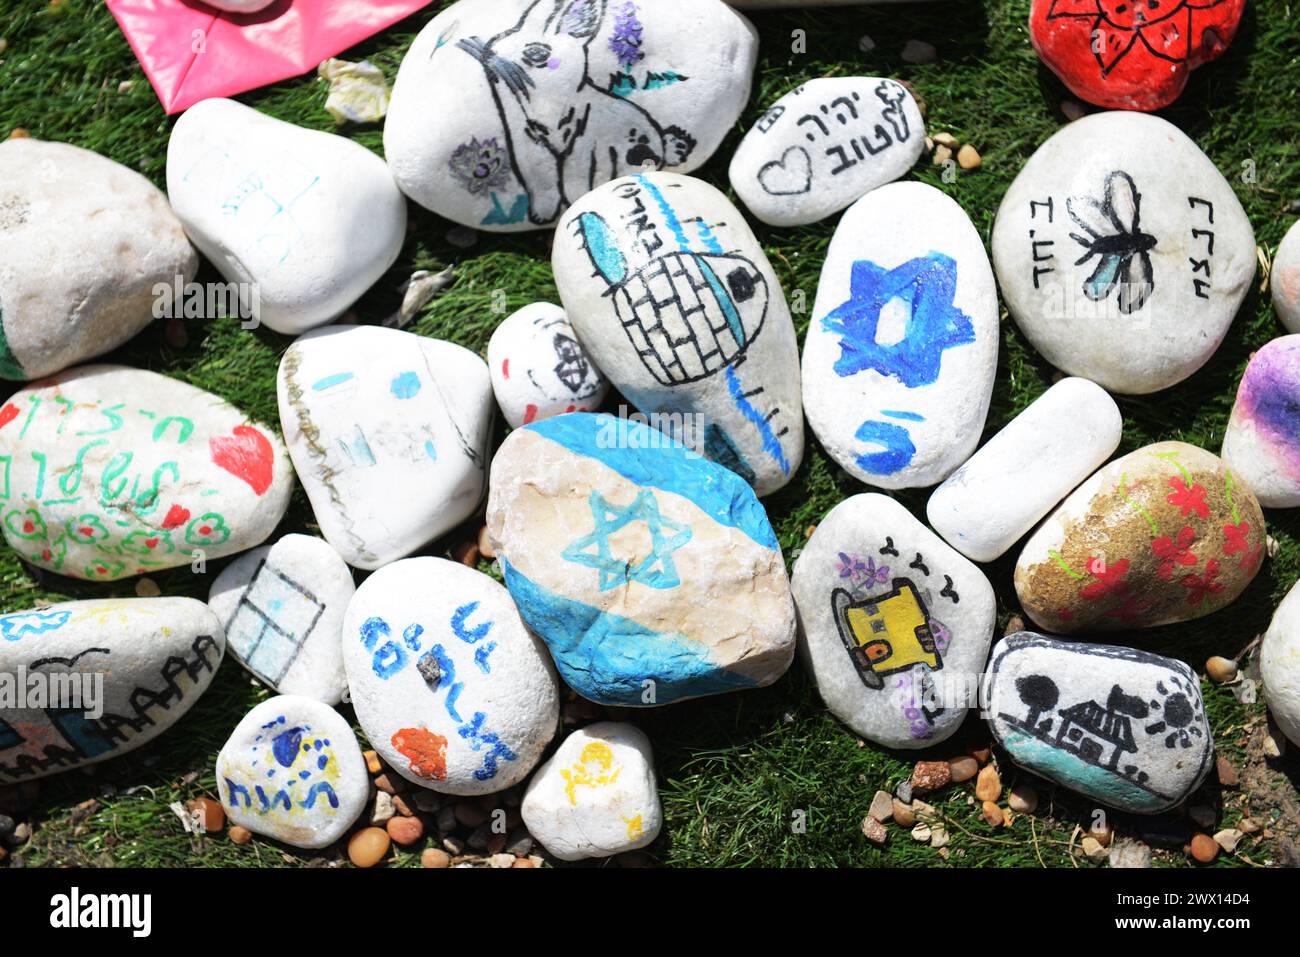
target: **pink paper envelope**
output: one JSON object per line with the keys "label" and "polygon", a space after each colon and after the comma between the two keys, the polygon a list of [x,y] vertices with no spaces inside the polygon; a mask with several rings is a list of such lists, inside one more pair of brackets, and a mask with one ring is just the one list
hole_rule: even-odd
{"label": "pink paper envelope", "polygon": [[198,0],[106,0],[168,114],[178,113],[204,98],[230,96],[315,70],[319,63],[368,38],[428,4],[431,0],[276,0],[257,14],[224,13]]}

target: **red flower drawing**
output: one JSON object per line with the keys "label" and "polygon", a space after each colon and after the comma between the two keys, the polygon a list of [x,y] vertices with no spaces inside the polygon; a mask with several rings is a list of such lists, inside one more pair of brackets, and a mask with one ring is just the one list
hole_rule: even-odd
{"label": "red flower drawing", "polygon": [[1129,623],[1137,621],[1141,614],[1146,611],[1148,605],[1134,596],[1127,596],[1122,604],[1107,612],[1107,617],[1116,618]]}
{"label": "red flower drawing", "polygon": [[1188,590],[1187,604],[1194,606],[1208,600],[1211,596],[1224,590],[1224,584],[1214,581],[1220,570],[1220,563],[1215,559],[1209,559],[1206,564],[1203,576],[1192,574],[1186,575],[1180,580],[1180,584]]}
{"label": "red flower drawing", "polygon": [[1152,544],[1156,557],[1162,560],[1158,570],[1159,577],[1164,581],[1170,581],[1174,574],[1176,565],[1193,566],[1198,565],[1198,559],[1189,550],[1195,539],[1195,531],[1189,526],[1185,526],[1179,533],[1176,540],[1166,537],[1156,539]]}
{"label": "red flower drawing", "polygon": [[1245,552],[1249,549],[1248,537],[1250,524],[1246,521],[1242,521],[1239,525],[1227,524],[1223,526],[1223,532],[1227,539],[1224,549],[1225,555],[1231,555],[1241,552]]}
{"label": "red flower drawing", "polygon": [[1170,478],[1169,486],[1175,490],[1167,496],[1167,502],[1181,509],[1182,516],[1187,517],[1193,510],[1201,518],[1209,518],[1209,507],[1205,500],[1206,494],[1205,488],[1199,484],[1195,484],[1189,489],[1180,478]]}
{"label": "red flower drawing", "polygon": [[1240,570],[1248,576],[1253,577],[1258,570],[1261,564],[1265,549],[1265,545],[1261,542],[1245,554],[1241,560],[1239,566]]}
{"label": "red flower drawing", "polygon": [[1102,558],[1094,556],[1088,560],[1087,570],[1096,580],[1081,591],[1081,597],[1088,600],[1097,600],[1109,594],[1121,595],[1128,590],[1128,583],[1125,579],[1131,562],[1126,559],[1118,561],[1109,566]]}

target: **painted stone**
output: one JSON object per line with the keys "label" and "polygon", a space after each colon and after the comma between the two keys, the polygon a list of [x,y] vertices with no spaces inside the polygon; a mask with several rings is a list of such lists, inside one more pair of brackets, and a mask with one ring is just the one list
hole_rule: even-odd
{"label": "painted stone", "polygon": [[548,645],[563,678],[576,692],[598,703],[628,706],[664,705],[681,699],[771,684],[787,670],[794,654],[794,610],[780,548],[764,510],[745,481],[645,425],[604,415],[576,413],[533,423],[508,435],[493,464],[487,516],[488,532],[510,590],[525,621]]}
{"label": "painted stone", "polygon": [[278,693],[308,697],[332,706],[341,701],[348,686],[342,658],[342,629],[344,613],[355,591],[352,573],[342,558],[328,543],[312,536],[293,534],[280,538],[274,545],[255,549],[238,557],[215,578],[207,603],[223,624],[229,653],[249,671]]}
{"label": "painted stone", "polygon": [[191,281],[199,261],[162,192],[140,174],[95,153],[68,144],[21,138],[0,143],[0,378],[22,380],[39,378],[115,349],[146,327],[153,318],[155,284]]}
{"label": "painted stone", "polygon": [[880,494],[859,494],[836,505],[817,526],[796,561],[791,585],[799,618],[799,651],[829,709],[855,733],[888,748],[917,749],[937,744],[954,734],[975,702],[979,679],[993,636],[997,602],[986,575],[933,534],[896,501]]}
{"label": "painted stone", "polygon": [[1213,742],[1197,677],[1185,663],[1136,649],[1058,640],[1030,632],[1020,632],[1002,639],[993,649],[986,693],[988,723],[995,739],[1017,765],[1111,807],[1139,814],[1157,814],[1181,803],[1202,783],[1212,764]]}
{"label": "painted stone", "polygon": [[1291,742],[1300,747],[1300,583],[1292,587],[1277,609],[1262,642],[1260,653],[1260,664],[1266,701],[1273,719]]}
{"label": "painted stone", "polygon": [[202,0],[208,5],[226,12],[247,14],[257,12],[269,6],[275,0]]}
{"label": "painted stone", "polygon": [[1009,311],[1029,340],[1047,360],[1068,374],[1089,378],[1113,392],[1143,395],[1172,386],[1198,370],[1218,348],[1250,287],[1257,266],[1253,229],[1231,187],[1207,156],[1176,127],[1162,119],[1138,113],[1112,112],[1091,115],[1070,123],[1045,142],[1028,161],[1008,191],[998,211],[992,235],[993,260]]}
{"label": "painted stone", "polygon": [[1267,536],[1262,512],[1249,487],[1214,454],[1181,442],[1162,442],[1142,448],[1106,465],[1070,494],[1029,538],[1015,567],[1015,588],[1025,612],[1044,629],[1064,633],[1143,628],[1195,619],[1219,610],[1234,601],[1257,574],[1264,556]]}
{"label": "painted stone", "polygon": [[0,406],[0,457],[6,461],[8,502],[2,507],[4,540],[28,563],[75,578],[108,581],[234,554],[258,545],[271,534],[287,509],[293,481],[289,458],[279,438],[215,395],[159,374],[115,365],[89,365],[66,371],[25,387]]}
{"label": "painted stone", "polygon": [[532,771],[554,734],[559,720],[558,683],[543,645],[525,627],[508,591],[490,577],[456,562],[424,556],[396,562],[377,571],[359,587],[345,618],[344,657],[354,709],[372,745],[389,765],[414,784],[448,794],[473,795],[497,792],[519,783]]}
{"label": "painted stone", "polygon": [[974,561],[990,562],[1000,557],[1111,456],[1121,443],[1122,417],[1119,408],[1107,392],[1087,379],[1066,378],[1051,387],[984,445],[976,454],[932,493],[926,509],[930,524],[955,548]]}
{"label": "painted stone", "polygon": [[1278,317],[1290,333],[1300,333],[1300,221],[1296,221],[1286,233],[1273,259],[1270,277],[1271,296]]}
{"label": "painted stone", "polygon": [[1252,356],[1241,382],[1226,432],[1222,453],[1223,460],[1248,484],[1262,506],[1269,508],[1291,508],[1300,506],[1300,338],[1299,334],[1281,337],[1268,343]]}
{"label": "painted stone", "polygon": [[1029,20],[1030,40],[1041,59],[1077,97],[1109,109],[1155,111],[1176,101],[1186,86],[1191,71],[1223,55],[1238,29],[1246,0],[1033,0]]}
{"label": "painted stone", "polygon": [[561,298],[581,340],[611,383],[655,425],[686,445],[740,474],[763,496],[784,486],[798,468],[803,456],[803,422],[796,336],[784,293],[753,232],[721,192],[698,179],[654,171],[615,181],[584,196],[563,218],[553,246],[553,270]]}
{"label": "painted stone", "polygon": [[705,164],[738,118],[748,99],[757,57],[757,33],[745,18],[716,0],[504,0],[491,4],[462,0],[443,11],[422,30],[403,60],[393,89],[384,138],[387,159],[403,192],[435,213],[470,227],[494,231],[538,229],[553,226],[566,207],[597,186],[641,170],[666,169],[688,172]]}
{"label": "painted stone", "polygon": [[221,661],[225,645],[220,624],[202,602],[187,598],[89,600],[43,606],[0,616],[0,784],[41,777],[122,755],[151,741],[175,723],[194,705],[209,685]]}
{"label": "painted stone", "polygon": [[495,397],[509,426],[514,429],[535,420],[575,411],[589,412],[597,409],[608,394],[608,383],[578,339],[563,310],[550,303],[534,303],[508,316],[496,330],[489,341],[487,357]]}
{"label": "painted stone", "polygon": [[218,755],[216,766],[217,787],[224,809],[231,823],[297,847],[312,849],[327,847],[342,836],[366,808],[370,783],[363,756],[351,727],[333,708],[313,698],[282,694],[259,703],[240,721]]}
{"label": "painted stone", "polygon": [[885,185],[860,199],[840,219],[824,263],[802,359],[804,402],[810,426],[829,455],[852,476],[879,488],[894,489],[931,486],[945,479],[974,452],[984,427],[996,370],[1000,331],[996,287],[983,242],[961,207],[934,187],[914,182]]}
{"label": "painted stone", "polygon": [[285,123],[230,99],[207,99],[188,109],[174,125],[168,148],[167,179],[170,202],[194,243],[230,283],[239,283],[241,315],[252,316],[279,333],[296,334],[338,318],[394,264],[406,234],[406,203],[381,157],[348,138]]}
{"label": "painted stone", "polygon": [[552,856],[567,861],[605,857],[647,846],[654,841],[662,828],[662,811],[656,784],[651,744],[646,734],[630,724],[601,721],[572,732],[529,783],[520,811],[526,828]]}
{"label": "painted stone", "polygon": [[371,570],[416,551],[473,514],[483,496],[493,409],[490,378],[484,361],[460,345],[377,326],[338,325],[306,334],[290,345],[281,362],[277,381],[280,418],[289,449],[325,539],[355,568]]}
{"label": "painted stone", "polygon": [[781,97],[746,134],[732,158],[729,174],[731,185],[744,204],[759,220],[777,227],[815,223],[849,206],[872,189],[901,177],[913,166],[925,147],[925,126],[916,102],[904,86],[890,79],[875,77],[829,77],[811,80]]}

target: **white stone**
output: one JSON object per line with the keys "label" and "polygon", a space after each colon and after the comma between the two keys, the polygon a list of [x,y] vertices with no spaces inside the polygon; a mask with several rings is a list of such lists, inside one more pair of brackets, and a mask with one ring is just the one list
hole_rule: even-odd
{"label": "white stone", "polygon": [[568,412],[589,412],[597,410],[608,394],[609,384],[579,341],[563,310],[550,303],[538,302],[516,311],[500,324],[489,341],[487,357],[494,395],[506,421],[512,429],[533,421]]}
{"label": "white stone", "polygon": [[448,794],[475,795],[500,791],[519,783],[531,772],[555,733],[559,716],[557,679],[543,644],[526,629],[508,592],[492,578],[458,563],[425,556],[396,562],[371,575],[358,589],[345,618],[344,651],[352,704],[372,746],[390,767],[415,784]]}
{"label": "white stone", "polygon": [[1069,374],[1089,378],[1113,392],[1143,395],[1172,386],[1196,372],[1218,348],[1250,287],[1257,263],[1253,230],[1229,183],[1193,141],[1166,120],[1144,113],[1119,111],[1094,114],[1065,126],[1040,146],[1011,185],[998,211],[992,238],[993,258],[1009,311],[1029,340],[1048,361]]}
{"label": "white stone", "polygon": [[1300,333],[1300,221],[1293,223],[1281,242],[1273,259],[1270,277],[1270,285],[1273,304],[1279,318],[1290,333]]}
{"label": "white stone", "polygon": [[647,736],[633,725],[601,721],[572,732],[529,783],[520,811],[526,828],[553,856],[566,861],[605,857],[643,847],[653,842],[662,828],[662,812],[655,779],[651,743]]}
{"label": "white stone", "polygon": [[1300,333],[1273,339],[1252,356],[1242,379],[1226,432],[1222,452],[1223,460],[1245,480],[1264,508],[1291,508],[1300,506]]}
{"label": "white stone", "polygon": [[207,99],[188,109],[174,125],[168,147],[167,180],[170,203],[195,244],[230,283],[239,283],[240,318],[258,320],[279,333],[296,334],[338,318],[394,264],[406,236],[406,203],[381,157],[350,139],[285,123],[230,99]]}
{"label": "white stone", "polygon": [[93,152],[67,144],[24,138],[0,142],[0,378],[21,380],[39,378],[114,349],[145,328],[154,317],[155,285],[190,281],[199,261],[162,192],[138,173]]}
{"label": "white stone", "polygon": [[[44,776],[122,755],[153,740],[181,718],[207,689],[222,659],[225,644],[220,624],[203,603],[190,598],[152,598],[148,599],[100,599],[54,604],[0,616],[0,784]],[[71,694],[68,710],[55,713],[49,695]]]}
{"label": "white stone", "polygon": [[907,88],[889,78],[854,76],[820,78],[809,81],[782,96],[745,135],[732,158],[729,173],[731,185],[747,208],[761,221],[778,227],[815,223],[847,207],[870,190],[904,176],[924,150],[925,128],[918,106]]}
{"label": "white stone", "polygon": [[794,609],[779,543],[763,508],[745,480],[644,425],[606,415],[574,413],[537,422],[510,433],[493,463],[486,522],[506,583],[525,621],[547,644],[563,679],[578,693],[597,703],[636,707],[666,705],[676,700],[769,685],[787,670],[794,655]]}
{"label": "white stone", "polygon": [[715,187],[691,177],[655,172],[622,179],[593,190],[570,209],[557,229],[552,258],[555,280],[566,311],[584,345],[608,379],[632,404],[680,441],[742,475],[763,496],[784,486],[800,466],[804,445],[797,342],[785,296],[761,246],[741,215]]}
{"label": "white stone", "polygon": [[943,481],[974,452],[984,427],[996,370],[1000,331],[996,287],[981,237],[959,205],[940,191],[917,181],[885,185],[861,198],[840,219],[824,263],[803,354],[804,405],[812,429],[835,462],[859,480],[883,489],[926,487]]}
{"label": "white stone", "polygon": [[89,365],[70,370],[16,392],[0,409],[0,456],[8,457],[8,504],[2,508],[5,541],[27,562],[75,578],[107,581],[228,556],[258,545],[270,535],[286,511],[293,483],[289,458],[278,436],[217,396],[177,380],[143,370],[111,365]]}
{"label": "white stone", "polygon": [[287,443],[325,539],[354,567],[371,570],[414,552],[469,517],[479,505],[485,488],[489,438],[493,412],[490,378],[485,363],[473,353],[455,344],[382,327],[339,325],[303,335],[288,348],[279,366],[278,387],[280,417]]}
{"label": "white stone", "polygon": [[1260,655],[1260,664],[1266,700],[1273,720],[1292,743],[1300,746],[1300,584],[1293,586],[1278,607],[1263,640]]}
{"label": "white stone", "polygon": [[974,699],[968,697],[986,661],[995,626],[996,602],[992,588],[982,571],[943,542],[896,501],[877,493],[854,495],[833,508],[818,525],[796,560],[792,584],[799,619],[799,651],[829,709],[856,733],[887,748],[923,749],[949,738],[962,723]]}
{"label": "white stone", "polygon": [[394,86],[384,137],[386,157],[401,188],[412,199],[442,216],[471,227],[499,232],[551,227],[567,207],[590,189],[639,170],[664,169],[689,172],[705,164],[735,123],[748,100],[757,53],[757,33],[749,22],[717,0],[498,0],[492,3],[463,0],[445,9],[421,31],[403,60]]}
{"label": "white stone", "polygon": [[987,721],[996,741],[1017,765],[1106,805],[1139,814],[1156,814],[1181,804],[1202,782],[1212,766],[1214,747],[1197,676],[1185,663],[1137,649],[1054,639],[1030,632],[1020,632],[1002,639],[993,649],[987,686]]}
{"label": "white stone", "polygon": [[313,698],[282,694],[259,703],[240,721],[216,758],[217,790],[230,823],[300,848],[319,849],[336,842],[354,823],[366,806],[370,783],[362,753],[350,725],[333,708]]}
{"label": "white stone", "polygon": [[347,688],[341,641],[343,618],[355,590],[351,569],[326,541],[310,536],[290,533],[272,545],[252,550],[236,558],[215,578],[207,602],[224,626],[229,653],[242,665],[278,693],[314,698],[328,705],[338,704]]}
{"label": "white stone", "polygon": [[976,562],[991,562],[1005,553],[1093,472],[1103,464],[1118,447],[1123,427],[1119,407],[1106,391],[1089,380],[1068,377],[1050,388],[984,445],[976,454],[932,493],[927,506],[928,521],[953,547]]}

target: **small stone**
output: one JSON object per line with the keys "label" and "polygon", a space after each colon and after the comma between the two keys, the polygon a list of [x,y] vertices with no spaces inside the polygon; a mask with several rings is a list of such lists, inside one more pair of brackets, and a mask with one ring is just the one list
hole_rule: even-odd
{"label": "small stone", "polygon": [[946,847],[951,841],[951,836],[946,828],[939,824],[935,824],[931,826],[930,846],[936,850],[940,850]]}
{"label": "small stone", "polygon": [[911,780],[913,792],[923,794],[938,790],[946,786],[950,781],[952,775],[947,761],[924,761],[916,763]]}
{"label": "small stone", "polygon": [[4,839],[4,843],[11,848],[16,848],[21,846],[29,841],[33,832],[32,826],[28,822],[24,821],[16,824],[8,836]]}
{"label": "small stone", "polygon": [[463,854],[466,848],[466,842],[457,836],[449,835],[443,838],[442,844],[443,848],[451,854],[458,856]]}
{"label": "small stone", "polygon": [[976,148],[969,144],[965,144],[958,151],[956,155],[957,162],[960,167],[965,170],[974,170],[980,168],[982,164],[982,157]]}
{"label": "small stone", "polygon": [[1022,782],[1013,787],[1008,796],[1008,806],[1015,812],[1023,814],[1032,814],[1037,810],[1039,798],[1036,789],[1030,785]]}
{"label": "small stone", "polygon": [[975,777],[979,770],[979,762],[973,756],[964,756],[949,761],[950,778],[953,783],[962,783]]}
{"label": "small stone", "polygon": [[1009,618],[1003,633],[1004,637],[1021,632],[1025,630],[1025,620],[1019,616],[1013,616]]}
{"label": "small stone", "polygon": [[971,752],[971,756],[975,758],[981,768],[988,764],[992,756],[992,751],[990,747],[975,748]]}
{"label": "small stone", "polygon": [[158,597],[162,594],[161,589],[155,580],[151,578],[146,577],[138,580],[135,586],[135,592],[138,598],[153,598]]}
{"label": "small stone", "polygon": [[437,848],[426,848],[421,855],[421,863],[424,868],[433,869],[445,869],[450,867],[451,861],[451,856],[444,850]]}
{"label": "small stone", "polygon": [[479,552],[482,558],[489,561],[493,561],[496,557],[496,553],[491,543],[490,537],[486,525],[479,530],[477,542]]}
{"label": "small stone", "polygon": [[225,814],[220,802],[208,797],[201,797],[188,802],[187,807],[192,819],[208,833],[217,833],[225,828]]}
{"label": "small stone", "polygon": [[916,39],[908,39],[901,51],[900,56],[903,61],[910,64],[919,65],[929,64],[935,61],[938,55],[937,49],[930,43]]}
{"label": "small stone", "polygon": [[[876,49],[876,43],[872,37],[864,34],[858,39],[858,47],[861,53],[870,53]],[[0,49],[0,54],[4,51]]]}
{"label": "small stone", "polygon": [[1235,680],[1238,675],[1238,663],[1231,659],[1219,656],[1213,656],[1206,660],[1206,671],[1208,676],[1217,683],[1224,684]]}
{"label": "small stone", "polygon": [[1245,834],[1249,835],[1257,833],[1262,830],[1262,826],[1258,822],[1251,818],[1247,817],[1241,819],[1238,823],[1238,829]]}
{"label": "small stone", "polygon": [[377,826],[384,826],[396,814],[391,795],[385,791],[380,790],[376,792],[370,818],[370,823]]}
{"label": "small stone", "polygon": [[1141,842],[1130,839],[1118,842],[1110,849],[1109,858],[1109,866],[1113,868],[1136,869],[1144,869],[1152,867],[1152,855],[1151,848]]}
{"label": "small stone", "polygon": [[395,812],[399,815],[405,817],[414,817],[416,813],[404,797],[397,795],[392,795],[392,801]]}
{"label": "small stone", "polygon": [[[377,789],[390,795],[398,794],[399,788],[394,780],[386,773],[381,773],[374,778],[374,783]],[[403,786],[399,790],[407,790],[410,786],[402,779]]]}
{"label": "small stone", "polygon": [[915,823],[915,815],[911,806],[895,798],[892,801],[892,818],[894,822],[901,827],[906,828],[911,828]]}
{"label": "small stone", "polygon": [[1088,111],[1084,105],[1076,100],[1066,98],[1061,100],[1060,104],[1060,108],[1067,121],[1073,122],[1087,115]]}
{"label": "small stone", "polygon": [[1227,788],[1236,788],[1239,784],[1239,774],[1233,763],[1224,754],[1218,754],[1216,758],[1216,773],[1219,784]]}
{"label": "small stone", "polygon": [[863,819],[861,826],[862,832],[868,841],[878,846],[882,846],[886,843],[888,835],[885,827],[880,821],[873,817],[868,816]]}
{"label": "small stone", "polygon": [[953,152],[949,147],[942,145],[937,145],[933,151],[931,161],[933,166],[944,166],[952,160]]}
{"label": "small stone", "polygon": [[1113,843],[1114,837],[1114,830],[1107,817],[1104,823],[1094,821],[1089,827],[1088,832],[1088,836],[1097,841],[1103,846],[1108,848]]}
{"label": "small stone", "polygon": [[360,868],[370,868],[381,862],[388,852],[391,843],[389,835],[384,829],[377,827],[367,827],[356,832],[349,840],[347,848],[349,858],[354,865]]}
{"label": "small stone", "polygon": [[372,775],[379,775],[383,770],[383,765],[376,751],[371,750],[363,752],[363,758],[365,762],[368,773]]}
{"label": "small stone", "polygon": [[947,147],[951,150],[955,150],[959,148],[961,144],[957,137],[949,132],[938,132],[932,134],[932,138],[935,143]]}
{"label": "small stone", "polygon": [[458,544],[451,550],[451,559],[470,568],[474,568],[478,565],[479,554],[476,542],[467,541]]}
{"label": "small stone", "polygon": [[890,820],[893,814],[893,798],[887,791],[877,790],[871,803],[868,814],[872,818],[880,822],[886,822]]}
{"label": "small stone", "polygon": [[457,802],[454,807],[455,820],[462,826],[475,829],[481,827],[489,820],[490,814],[478,802],[461,800]]}
{"label": "small stone", "polygon": [[1279,730],[1271,725],[1263,739],[1261,748],[1264,755],[1270,759],[1280,759],[1286,752],[1286,740]]}
{"label": "small stone", "polygon": [[525,857],[530,854],[534,846],[534,842],[530,834],[525,830],[521,828],[514,831],[509,835],[505,844],[505,851],[519,857]]}
{"label": "small stone", "polygon": [[449,834],[457,830],[460,825],[455,812],[455,807],[450,805],[443,805],[437,812],[436,824],[439,832],[445,835]]}
{"label": "small stone", "polygon": [[27,129],[20,127],[14,127],[11,131],[8,137],[9,140],[31,139],[31,134]]}
{"label": "small stone", "polygon": [[232,825],[228,831],[228,837],[235,845],[247,845],[252,839],[253,835],[252,831],[241,825]]}
{"label": "small stone", "polygon": [[1087,859],[1093,862],[1100,862],[1106,860],[1109,856],[1109,850],[1094,837],[1088,836],[1083,838],[1081,845],[1083,852]]}
{"label": "small stone", "polygon": [[386,822],[386,831],[394,843],[404,846],[410,846],[419,842],[424,837],[424,826],[422,821],[417,817],[394,816]]}
{"label": "small stone", "polygon": [[918,823],[912,829],[910,833],[913,840],[922,843],[928,843],[932,837],[932,831],[929,825],[922,823]]}
{"label": "small stone", "polygon": [[996,827],[1002,826],[1005,822],[1005,817],[1002,809],[993,800],[985,800],[982,805],[981,816],[985,823],[991,826]]}
{"label": "small stone", "polygon": [[896,786],[894,794],[904,803],[911,804],[913,797],[913,788],[910,780],[904,779]]}
{"label": "small stone", "polygon": [[525,857],[516,859],[511,866],[512,868],[523,869],[531,869],[539,866],[529,858]]}
{"label": "small stone", "polygon": [[1220,846],[1212,837],[1203,833],[1198,833],[1192,838],[1190,849],[1192,857],[1200,863],[1207,864],[1213,862],[1217,857],[1220,851]]}
{"label": "small stone", "polygon": [[491,867],[501,869],[513,868],[517,858],[513,855],[502,853],[499,853],[490,855],[489,862]]}
{"label": "small stone", "polygon": [[1235,854],[1238,845],[1245,836],[1245,832],[1238,828],[1227,828],[1219,831],[1215,833],[1213,839],[1223,851],[1229,854]]}
{"label": "small stone", "polygon": [[1001,796],[1001,780],[996,768],[990,764],[981,769],[978,776],[975,793],[977,799],[983,802],[997,802]]}

